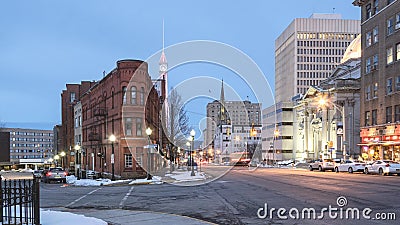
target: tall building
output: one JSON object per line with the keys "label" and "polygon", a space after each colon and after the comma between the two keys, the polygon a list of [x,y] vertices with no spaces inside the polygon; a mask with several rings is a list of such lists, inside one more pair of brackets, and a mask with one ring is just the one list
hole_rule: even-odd
{"label": "tall building", "polygon": [[320,82],[328,77],[332,69],[338,65],[347,47],[350,43],[360,32],[360,20],[343,20],[339,14],[312,14],[310,18],[296,18],[282,33],[275,41],[275,102],[290,101],[292,97],[298,94],[305,94],[309,87],[319,85]]}
{"label": "tall building", "polygon": [[48,159],[52,158],[54,154],[53,149],[53,130],[28,129],[18,128],[1,128],[0,131],[3,133],[9,133],[9,146],[2,146],[1,149],[5,149],[8,147],[9,154],[10,158],[10,164],[15,165],[15,169],[18,167],[28,167],[37,168],[38,166],[42,166],[46,163]]}
{"label": "tall building", "polygon": [[243,101],[227,101],[225,98],[223,81],[222,80],[220,99],[207,104],[207,122],[205,138],[203,145],[204,148],[214,148],[215,155],[225,155],[226,157],[231,153],[247,149],[254,153],[261,147],[257,144],[261,142],[261,103],[253,103],[247,100]]}
{"label": "tall building", "polygon": [[361,27],[362,39],[361,78],[361,129],[360,136],[363,156],[370,159],[388,159],[400,161],[400,52],[400,0],[356,0],[352,4],[361,8],[361,19],[362,23]]}

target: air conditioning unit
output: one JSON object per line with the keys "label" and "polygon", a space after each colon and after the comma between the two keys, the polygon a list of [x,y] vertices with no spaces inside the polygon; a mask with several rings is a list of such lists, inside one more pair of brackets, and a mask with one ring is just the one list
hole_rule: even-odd
{"label": "air conditioning unit", "polygon": [[373,71],[377,69],[377,66],[376,65],[372,65],[371,67],[371,71]]}
{"label": "air conditioning unit", "polygon": [[399,29],[400,27],[400,23],[398,23],[395,25],[395,29]]}

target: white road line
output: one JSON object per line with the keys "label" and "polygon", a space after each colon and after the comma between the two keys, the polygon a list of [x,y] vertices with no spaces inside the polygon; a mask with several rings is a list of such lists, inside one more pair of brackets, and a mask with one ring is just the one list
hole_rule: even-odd
{"label": "white road line", "polygon": [[77,199],[65,206],[66,207],[68,207],[76,203],[82,199],[88,196],[89,195],[90,195],[99,190],[103,188],[99,188],[97,189],[96,189]]}
{"label": "white road line", "polygon": [[132,190],[133,192],[134,186],[132,186],[128,192],[121,201],[119,205],[119,208],[122,208],[125,202],[131,194]]}

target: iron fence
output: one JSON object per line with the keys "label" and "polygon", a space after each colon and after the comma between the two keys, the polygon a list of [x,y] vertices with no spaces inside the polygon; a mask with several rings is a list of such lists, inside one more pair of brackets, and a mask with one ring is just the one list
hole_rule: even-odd
{"label": "iron fence", "polygon": [[2,210],[0,210],[0,225],[40,225],[40,214],[39,183],[39,179],[35,177],[32,179],[5,179],[0,176],[0,205],[2,205]]}

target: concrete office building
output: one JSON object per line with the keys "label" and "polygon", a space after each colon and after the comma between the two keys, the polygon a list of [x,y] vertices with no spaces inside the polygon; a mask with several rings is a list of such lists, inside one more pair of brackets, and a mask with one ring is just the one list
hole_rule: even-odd
{"label": "concrete office building", "polygon": [[296,18],[282,33],[275,41],[275,96],[276,102],[291,101],[292,97],[298,94],[305,94],[307,90],[310,86],[317,86],[323,80],[327,78],[332,70],[339,64],[346,49],[350,43],[360,32],[360,20],[343,20],[339,14],[312,14],[310,18]]}
{"label": "concrete office building", "polygon": [[[54,154],[53,149],[53,130],[28,129],[18,128],[1,128],[0,132],[5,133],[3,132],[9,133],[10,139],[8,149],[9,149],[10,161],[11,165],[14,165],[14,169],[19,168],[25,168],[29,167],[36,168],[39,166],[43,166]],[[7,146],[3,146],[1,148],[3,149]]]}

